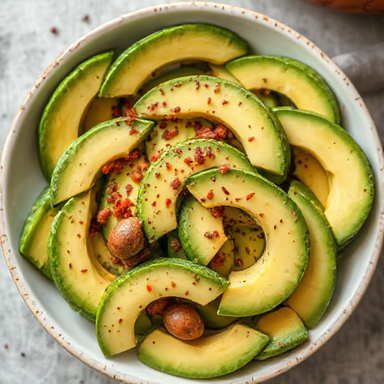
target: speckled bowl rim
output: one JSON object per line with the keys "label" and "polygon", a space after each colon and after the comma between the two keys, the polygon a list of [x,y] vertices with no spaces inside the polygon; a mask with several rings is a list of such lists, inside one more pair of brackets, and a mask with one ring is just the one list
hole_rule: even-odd
{"label": "speckled bowl rim", "polygon": [[[112,367],[114,362],[100,361],[78,349],[72,344],[67,342],[59,330],[51,326],[50,322],[38,307],[36,299],[29,290],[18,271],[18,250],[12,251],[7,237],[3,203],[4,193],[3,184],[6,172],[7,157],[12,151],[14,140],[14,133],[18,132],[24,111],[32,104],[41,83],[48,81],[56,66],[64,62],[69,55],[80,47],[82,43],[89,39],[94,40],[100,35],[120,24],[147,17],[155,12],[168,12],[191,9],[208,10],[230,14],[260,23],[264,23],[278,30],[310,51],[312,50],[326,62],[344,81],[349,82],[348,92],[356,99],[361,97],[342,71],[338,68],[336,64],[314,44],[300,34],[283,24],[260,13],[234,6],[207,2],[181,2],[176,3],[153,6],[123,15],[98,27],[78,40],[61,53],[50,65],[35,83],[24,100],[13,121],[9,132],[6,138],[1,157],[0,182],[0,240],[6,262],[20,294],[31,311],[47,332],[70,353],[86,364],[107,375],[117,380],[129,383],[145,383],[138,378],[123,373]],[[334,335],[349,317],[361,299],[375,270],[383,244],[384,212],[381,210],[379,218],[380,222],[375,242],[374,252],[370,255],[370,262],[351,301],[346,303],[339,315],[328,327],[328,331],[324,332],[316,341],[305,349],[288,360],[275,366],[268,374],[261,378],[263,382],[288,370],[310,356]],[[380,166],[380,185],[376,185],[377,195],[384,196],[384,161],[382,147],[377,131],[375,129],[372,133],[375,141],[378,159]],[[363,101],[357,104],[370,126],[374,127],[374,123]],[[255,382],[253,376],[243,378],[242,381],[230,381],[234,383],[242,383]]]}

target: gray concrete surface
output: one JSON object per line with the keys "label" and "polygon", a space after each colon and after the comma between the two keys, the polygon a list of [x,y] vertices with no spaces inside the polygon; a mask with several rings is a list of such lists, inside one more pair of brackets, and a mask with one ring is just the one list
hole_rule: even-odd
{"label": "gray concrete surface", "polygon": [[[14,115],[27,92],[37,77],[65,47],[95,27],[122,14],[142,7],[165,2],[160,0],[108,0],[69,0],[65,1],[45,0],[0,0],[0,144],[2,145]],[[79,384],[111,384],[115,381],[89,368],[61,348],[40,326],[21,299],[8,271],[4,259],[0,256],[0,384],[60,384],[64,383]],[[384,384],[384,306],[383,297],[384,277],[384,263],[382,257],[373,279],[357,310],[332,340],[306,361],[283,375],[270,381],[272,384]],[[246,7],[266,14],[292,27],[313,41],[329,55],[333,56],[367,47],[384,41],[384,16],[374,17],[363,17],[335,13],[303,3],[299,0],[258,0],[228,1],[223,2]],[[383,139],[384,135],[384,91],[363,95]],[[50,32],[51,27],[57,28],[57,35]],[[89,15],[89,21],[83,21],[83,15]]]}

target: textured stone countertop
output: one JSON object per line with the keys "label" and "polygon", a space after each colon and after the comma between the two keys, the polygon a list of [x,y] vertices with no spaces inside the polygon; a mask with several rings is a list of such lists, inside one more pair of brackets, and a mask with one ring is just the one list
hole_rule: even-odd
{"label": "textured stone countertop", "polygon": [[[0,0],[0,141],[1,147],[17,109],[35,80],[61,51],[71,43],[95,27],[121,14],[154,4],[161,4],[166,1],[146,0],[135,1],[131,0],[70,0],[66,1],[44,0]],[[110,384],[116,382],[90,368],[69,354],[44,331],[22,300],[7,268],[4,258],[0,258],[0,384],[59,384],[63,383]],[[275,384],[384,384],[384,303],[383,298],[384,276],[384,262],[381,258],[368,290],[352,316],[335,336],[313,356],[281,376],[268,382]],[[260,0],[228,1],[223,2],[248,8],[268,15],[288,25],[310,39],[331,57],[370,46],[384,41],[384,16],[358,16],[336,13],[296,0]],[[384,139],[384,91],[363,95],[379,131],[380,137]],[[90,20],[84,20],[84,15],[88,15]]]}

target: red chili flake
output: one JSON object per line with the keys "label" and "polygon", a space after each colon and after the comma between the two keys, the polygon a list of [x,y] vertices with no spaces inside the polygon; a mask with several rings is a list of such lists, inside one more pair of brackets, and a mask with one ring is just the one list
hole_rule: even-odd
{"label": "red chili flake", "polygon": [[187,296],[189,295],[189,291],[187,290],[185,293],[186,297]]}
{"label": "red chili flake", "polygon": [[98,212],[96,218],[97,223],[101,225],[104,225],[106,222],[108,217],[110,216],[111,212],[108,208],[104,208],[106,209],[100,210]]}
{"label": "red chili flake", "polygon": [[180,112],[181,108],[178,106],[174,108],[173,111],[173,112],[178,113]]}
{"label": "red chili flake", "polygon": [[227,189],[223,186],[221,188],[223,192],[227,195],[229,195],[230,194]]}
{"label": "red chili flake", "polygon": [[176,190],[181,186],[181,182],[179,178],[175,178],[170,184],[170,186],[171,186],[173,190]]}
{"label": "red chili flake", "polygon": [[167,122],[166,121],[162,121],[159,125],[160,130],[161,129],[165,129],[167,126]]}
{"label": "red chili flake", "polygon": [[229,103],[229,101],[228,101],[224,99],[223,98],[222,105],[225,105]]}
{"label": "red chili flake", "polygon": [[150,285],[146,285],[146,288],[148,292],[151,292],[152,291],[152,287]]}
{"label": "red chili flake", "polygon": [[159,178],[161,174],[159,172],[155,172],[155,177],[158,178]]}
{"label": "red chili flake", "polygon": [[123,319],[121,318],[117,321],[120,323],[124,322],[123,321]]}
{"label": "red chili flake", "polygon": [[195,137],[198,138],[211,139],[215,139],[215,133],[211,128],[207,127],[202,127],[197,129]]}
{"label": "red chili flake", "polygon": [[238,104],[238,106],[241,106],[242,104],[241,100]]}
{"label": "red chili flake", "polygon": [[87,269],[83,269],[82,268],[81,273],[85,273],[89,270]]}
{"label": "red chili flake", "polygon": [[220,173],[223,174],[227,173],[230,168],[230,165],[227,163],[223,164],[222,164],[219,169]]}
{"label": "red chili flake", "polygon": [[164,131],[163,135],[162,133],[162,138],[166,139],[164,140],[169,140],[176,136],[178,134],[178,130],[177,127],[175,127],[169,130],[168,129]]}
{"label": "red chili flake", "polygon": [[79,234],[76,235],[78,236],[76,237],[81,238],[81,235]]}
{"label": "red chili flake", "polygon": [[114,203],[122,197],[122,195],[118,192],[113,192],[109,195],[108,195],[106,200],[108,204]]}
{"label": "red chili flake", "polygon": [[196,89],[197,91],[200,87],[200,82],[197,80],[195,81],[196,85]]}
{"label": "red chili flake", "polygon": [[216,94],[220,92],[221,85],[219,84],[221,83],[217,83],[215,84],[214,93]]}
{"label": "red chili flake", "polygon": [[163,101],[162,104],[163,107],[166,107],[167,105],[166,101]]}
{"label": "red chili flake", "polygon": [[235,201],[238,202],[242,199],[240,198],[235,198]]}
{"label": "red chili flake", "polygon": [[283,219],[280,219],[280,223],[283,223]]}
{"label": "red chili flake", "polygon": [[263,82],[266,83],[267,82],[267,78],[262,78]]}
{"label": "red chili flake", "polygon": [[178,88],[182,86],[182,83],[179,83],[174,86],[177,88]]}
{"label": "red chili flake", "polygon": [[156,201],[154,201],[150,204],[154,207],[156,206]]}
{"label": "red chili flake", "polygon": [[175,148],[174,151],[176,154],[181,155],[183,151],[181,151],[183,150],[179,148]]}
{"label": "red chili flake", "polygon": [[225,213],[225,208],[223,206],[219,206],[211,209],[210,211],[213,217],[217,218],[220,217],[224,217]]}
{"label": "red chili flake", "polygon": [[163,94],[163,97],[165,93],[163,89],[161,87],[159,90],[162,96]]}
{"label": "red chili flake", "polygon": [[218,268],[224,266],[225,262],[225,257],[223,255],[219,254],[218,254],[216,255],[215,255],[211,262],[212,267],[214,268]]}
{"label": "red chili flake", "polygon": [[218,231],[216,230],[212,231],[208,231],[204,233],[204,236],[209,239],[218,238],[220,236]]}
{"label": "red chili flake", "polygon": [[208,105],[212,104],[211,103],[211,99],[212,101],[211,97],[208,97],[207,102]]}
{"label": "red chili flake", "polygon": [[113,215],[117,218],[127,218],[132,217],[132,213],[130,209],[129,208],[133,206],[134,206],[134,204],[129,198],[122,200],[118,200],[112,209],[113,211]]}
{"label": "red chili flake", "polygon": [[172,282],[171,283],[171,287],[174,288],[176,287],[176,283]]}
{"label": "red chili flake", "polygon": [[129,196],[130,196],[131,193],[133,189],[133,186],[131,184],[127,184],[125,187],[126,191],[126,195]]}
{"label": "red chili flake", "polygon": [[100,231],[101,227],[101,226],[97,221],[95,217],[94,216],[91,220],[90,225],[89,235],[91,238],[93,237]]}
{"label": "red chili flake", "polygon": [[215,139],[218,140],[223,139],[227,137],[227,132],[228,130],[224,125],[220,123],[221,124],[216,125],[214,132],[215,134]]}
{"label": "red chili flake", "polygon": [[156,103],[152,103],[146,108],[151,112],[153,112],[158,105],[158,102],[154,102]]}
{"label": "red chili flake", "polygon": [[263,213],[259,213],[259,216],[262,217],[265,215]]}
{"label": "red chili flake", "polygon": [[80,225],[83,225],[85,223],[81,220],[79,221]]}
{"label": "red chili flake", "polygon": [[127,120],[126,118],[125,123],[127,126],[131,126],[132,122],[138,120],[139,116],[135,108],[131,107],[133,108],[127,108],[126,110],[126,114]]}
{"label": "red chili flake", "polygon": [[208,88],[209,86],[210,85],[206,83],[204,84],[205,88]]}
{"label": "red chili flake", "polygon": [[252,142],[253,141],[255,137],[253,136],[252,136],[248,138],[248,142]]}
{"label": "red chili flake", "polygon": [[211,158],[215,158],[215,155],[214,155],[211,147],[209,147],[211,146],[207,147],[206,153],[206,157]]}
{"label": "red chili flake", "polygon": [[171,199],[167,198],[165,204],[166,202],[166,207],[168,208],[171,204],[172,203]]}
{"label": "red chili flake", "polygon": [[69,268],[72,269],[72,263],[69,263]]}
{"label": "red chili flake", "polygon": [[154,152],[151,158],[151,161],[154,162],[157,160],[158,160],[158,159],[160,155],[159,151],[155,151],[157,152]]}
{"label": "red chili flake", "polygon": [[207,199],[211,200],[212,199],[214,195],[213,190],[210,190],[207,195]]}
{"label": "red chili flake", "polygon": [[132,135],[138,132],[134,127],[132,127],[129,132],[129,135]]}
{"label": "red chili flake", "polygon": [[116,173],[118,174],[121,173],[121,169],[130,161],[126,159],[118,159],[104,166],[103,166],[101,170],[103,174]]}
{"label": "red chili flake", "polygon": [[277,343],[280,349],[282,346],[281,342],[280,342]]}
{"label": "red chili flake", "polygon": [[245,247],[245,250],[248,255],[250,254],[250,249],[247,247]]}
{"label": "red chili flake", "polygon": [[255,194],[256,193],[251,193],[247,195],[246,198],[247,201],[251,199]]}
{"label": "red chili flake", "polygon": [[112,192],[116,192],[118,188],[118,183],[114,182],[116,183],[109,184],[107,188],[109,190]]}
{"label": "red chili flake", "polygon": [[181,246],[180,242],[176,239],[172,239],[170,242],[170,247],[177,252],[181,250],[182,247]]}
{"label": "red chili flake", "polygon": [[205,161],[205,157],[202,148],[200,146],[196,146],[194,152],[194,158],[196,162],[200,165],[202,165]]}
{"label": "red chili flake", "polygon": [[236,266],[242,267],[244,263],[243,264],[243,260],[239,257],[237,257],[236,256],[235,261]]}
{"label": "red chili flake", "polygon": [[171,170],[172,169],[172,165],[171,164],[167,162],[166,165],[167,170]]}
{"label": "red chili flake", "polygon": [[184,164],[185,163],[189,166],[193,161],[190,157],[186,157],[184,160]]}
{"label": "red chili flake", "polygon": [[211,179],[213,182],[216,182],[216,180],[215,176],[212,176]]}
{"label": "red chili flake", "polygon": [[131,174],[131,178],[134,182],[138,182],[142,180],[144,176],[143,175],[141,167],[137,165],[136,164],[133,168],[133,172]]}

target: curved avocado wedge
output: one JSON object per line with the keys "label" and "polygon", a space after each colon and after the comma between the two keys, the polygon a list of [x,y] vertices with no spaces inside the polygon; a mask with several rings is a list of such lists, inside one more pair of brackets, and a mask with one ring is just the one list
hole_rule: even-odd
{"label": "curved avocado wedge", "polygon": [[285,57],[277,56],[250,56],[238,59],[226,64],[226,68],[244,85],[244,87],[251,90],[264,89],[275,91],[291,99],[297,108],[315,112],[325,116],[334,123],[339,123],[340,119],[340,113],[338,104],[336,98],[330,88],[318,73],[310,67],[300,61]]}
{"label": "curved avocado wedge", "polygon": [[[257,262],[243,271],[232,271],[229,276],[229,286],[224,293],[219,307],[218,314],[226,316],[235,316],[240,317],[257,315],[271,310],[288,298],[296,288],[302,277],[307,265],[309,250],[309,238],[307,225],[298,207],[281,189],[260,175],[241,170],[230,169],[223,175],[216,169],[211,169],[189,177],[185,184],[187,188],[195,198],[199,200],[204,207],[211,208],[218,206],[232,206],[243,210],[250,214],[258,223],[264,231],[266,240],[263,254]],[[213,194],[212,199],[204,199],[210,190]]]}
{"label": "curved avocado wedge", "polygon": [[53,279],[62,296],[72,308],[88,319],[94,321],[99,302],[106,288],[115,277],[102,268],[92,251],[88,246],[90,221],[95,209],[95,190],[90,190],[70,199],[56,216],[52,224],[48,245],[49,263]]}
{"label": "curved avocado wedge", "polygon": [[33,206],[32,210],[29,214],[24,225],[19,244],[19,250],[22,255],[45,275],[49,278],[52,279],[48,261],[48,255],[47,244],[51,225],[57,213],[58,209],[52,208],[51,205],[50,192],[49,188],[45,188],[37,199]]}
{"label": "curved avocado wedge", "polygon": [[311,246],[307,268],[301,281],[296,289],[285,303],[290,307],[300,316],[307,328],[313,328],[319,321],[323,315],[330,301],[335,287],[337,263],[336,264],[337,250],[337,245],[332,231],[323,213],[322,208],[320,203],[307,187],[299,182],[293,181],[290,186],[288,194],[298,206],[303,214],[309,229]]}
{"label": "curved avocado wedge", "polygon": [[139,120],[130,122],[125,118],[118,118],[98,125],[77,139],[68,147],[60,158],[54,170],[51,180],[51,197],[53,206],[92,187],[97,177],[101,175],[100,169],[106,164],[119,158],[126,157],[148,134],[154,123],[149,121]]}
{"label": "curved avocado wedge", "polygon": [[251,172],[255,170],[247,159],[245,155],[229,145],[215,140],[195,139],[188,141],[182,142],[162,152],[159,159],[151,165],[141,183],[137,203],[137,215],[143,222],[142,226],[150,243],[155,241],[165,234],[177,228],[176,203],[179,195],[183,189],[185,179],[191,175],[205,169],[227,165],[236,168],[245,169]]}
{"label": "curved avocado wedge", "polygon": [[165,119],[203,117],[221,122],[226,126],[231,129],[243,146],[251,164],[272,174],[285,178],[290,166],[290,155],[289,144],[279,122],[271,111],[251,92],[231,82],[218,78],[207,76],[192,76],[169,81],[150,91],[138,100],[135,105],[136,112],[143,118],[159,120]]}
{"label": "curved avocado wedge", "polygon": [[120,99],[100,98],[96,97],[92,101],[84,118],[82,129],[83,132],[87,132],[95,126],[101,123],[112,119],[116,117],[115,113],[117,110],[120,114]]}
{"label": "curved avocado wedge", "polygon": [[45,108],[39,124],[39,157],[42,170],[45,177],[49,180],[57,162],[64,151],[79,135],[82,120],[92,100],[97,94],[99,90],[105,74],[112,61],[114,53],[112,50],[95,56],[85,61],[72,71],[59,85],[54,92]]}
{"label": "curved avocado wedge", "polygon": [[198,201],[192,197],[188,197],[183,200],[181,210],[179,214],[179,220],[178,233],[182,248],[189,260],[202,265],[207,265],[213,258],[228,239],[225,233],[222,219],[213,216],[209,210],[200,205]]}
{"label": "curved avocado wedge", "polygon": [[299,147],[313,155],[319,162],[327,173],[329,180],[329,193],[325,207],[325,215],[332,229],[339,247],[345,246],[359,230],[365,221],[370,211],[372,205],[374,194],[373,175],[368,161],[363,151],[348,133],[344,129],[321,116],[314,113],[287,108],[275,108],[274,112],[282,124],[291,145]]}
{"label": "curved avocado wedge", "polygon": [[100,96],[107,97],[115,97],[135,94],[155,70],[167,64],[190,59],[199,60],[220,64],[241,56],[247,53],[249,48],[247,43],[237,35],[226,29],[211,25],[201,24],[186,24],[163,29],[137,42],[120,55],[110,68],[100,90]]}
{"label": "curved avocado wedge", "polygon": [[299,316],[291,309],[286,307],[282,307],[274,311],[261,316],[257,321],[254,326],[259,331],[264,333],[270,337],[270,343],[256,356],[255,360],[263,360],[280,355],[296,347],[306,341],[309,337],[308,332]]}
{"label": "curved avocado wedge", "polygon": [[224,330],[211,336],[204,336],[193,341],[182,341],[172,336],[163,329],[157,329],[145,337],[139,348],[138,357],[141,362],[159,371],[178,376],[194,379],[204,379],[222,376],[235,371],[239,369],[252,360],[254,356],[262,350],[269,340],[268,336],[249,327],[243,324],[237,323]]}
{"label": "curved avocado wedge", "polygon": [[106,357],[114,355],[133,348],[136,344],[136,340],[134,332],[134,325],[142,310],[153,301],[163,297],[178,297],[187,299],[202,305],[205,305],[220,295],[228,285],[227,281],[213,271],[186,260],[178,259],[164,258],[142,264],[134,269],[119,276],[107,289],[101,301],[97,312],[96,323],[96,332],[100,348]]}
{"label": "curved avocado wedge", "polygon": [[298,147],[292,147],[294,170],[291,175],[298,179],[312,191],[323,206],[326,206],[329,193],[329,182],[327,173],[314,156]]}

